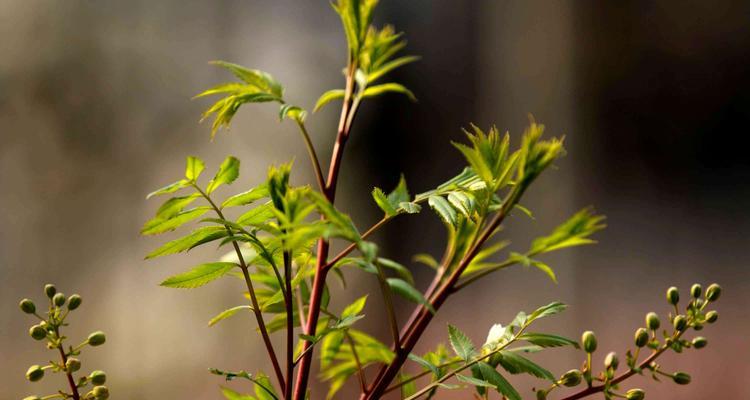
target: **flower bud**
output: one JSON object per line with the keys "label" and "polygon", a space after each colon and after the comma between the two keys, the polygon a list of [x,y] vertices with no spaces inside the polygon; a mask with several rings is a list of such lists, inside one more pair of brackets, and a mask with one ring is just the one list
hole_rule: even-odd
{"label": "flower bud", "polygon": [[97,331],[93,333],[91,333],[88,337],[88,344],[92,346],[98,346],[104,344],[106,340],[106,337],[103,331]]}
{"label": "flower bud", "polygon": [[560,379],[560,384],[561,384],[567,387],[574,387],[580,384],[582,379],[582,372],[576,369],[574,369],[569,371],[562,375]]}
{"label": "flower bud", "polygon": [[541,390],[537,390],[536,395],[537,400],[546,400],[547,398],[547,391],[545,390],[539,389]]}
{"label": "flower bud", "polygon": [[92,393],[95,399],[98,400],[105,400],[109,398],[109,391],[107,387],[105,386],[97,386],[93,388]]}
{"label": "flower bud", "polygon": [[98,386],[103,385],[106,381],[106,374],[104,371],[98,370],[94,370],[96,371],[91,372],[89,376],[89,380],[91,381],[93,385]]}
{"label": "flower bud", "polygon": [[693,329],[697,331],[699,331],[703,329],[703,324],[702,324],[699,322],[694,322],[693,325]]}
{"label": "flower bud", "polygon": [[609,352],[605,358],[604,363],[606,369],[612,368],[610,369],[615,370],[618,368],[619,364],[619,360],[616,353],[614,352]]}
{"label": "flower bud", "polygon": [[29,314],[33,314],[36,310],[35,304],[34,304],[32,300],[28,299],[24,299],[19,303],[20,308],[24,313]]}
{"label": "flower bud", "polygon": [[57,293],[56,288],[53,284],[48,284],[44,286],[44,291],[48,298],[52,299],[55,294]]}
{"label": "flower bud", "polygon": [[629,400],[643,400],[645,397],[645,393],[643,390],[639,389],[631,389],[626,392],[626,399]]}
{"label": "flower bud", "polygon": [[30,328],[29,333],[32,338],[36,340],[42,340],[46,338],[47,334],[47,332],[45,328],[39,325],[35,325]]}
{"label": "flower bud", "polygon": [[53,302],[55,306],[60,307],[64,305],[66,301],[66,296],[62,293],[56,293],[53,297]]}
{"label": "flower bud", "polygon": [[588,353],[592,353],[596,351],[597,345],[597,340],[593,331],[587,331],[582,334],[582,341],[584,350]]}
{"label": "flower bud", "polygon": [[660,326],[660,322],[659,318],[657,314],[653,312],[649,312],[646,316],[646,319],[645,319],[647,327],[651,330],[657,330]]}
{"label": "flower bud", "polygon": [[706,313],[705,318],[706,322],[711,323],[713,323],[717,321],[718,319],[718,312],[714,311],[708,311],[710,312]]}
{"label": "flower bud", "polygon": [[642,328],[640,328],[636,331],[635,336],[635,345],[640,348],[646,346],[649,340],[649,335],[646,329]]}
{"label": "flower bud", "polygon": [[696,299],[700,297],[702,293],[702,287],[701,285],[696,283],[697,284],[692,285],[690,292],[692,297]]}
{"label": "flower bud", "polygon": [[689,374],[682,372],[677,372],[672,375],[672,379],[673,379],[675,383],[682,385],[686,385],[690,383],[691,382],[691,378]]}
{"label": "flower bud", "polygon": [[26,377],[29,381],[34,382],[41,380],[44,376],[44,370],[38,365],[33,365],[27,370]]}
{"label": "flower bud", "polygon": [[681,315],[677,315],[674,319],[673,323],[674,327],[677,331],[683,331],[687,328],[688,322],[685,316]]}
{"label": "flower bud", "polygon": [[76,309],[80,306],[82,302],[82,298],[78,294],[74,294],[69,298],[68,303],[68,309],[72,311]]}
{"label": "flower bud", "polygon": [[673,305],[677,305],[679,301],[679,292],[677,288],[673,286],[674,287],[670,287],[667,291],[667,295],[666,296],[669,303],[669,304]]}
{"label": "flower bud", "polygon": [[706,292],[706,299],[710,302],[712,302],[717,301],[721,294],[721,287],[717,284],[714,283],[709,286]]}
{"label": "flower bud", "polygon": [[76,358],[72,358],[71,356],[66,362],[65,367],[67,372],[74,372],[78,371],[81,367],[81,361]]}
{"label": "flower bud", "polygon": [[707,344],[707,339],[703,337],[697,337],[692,340],[692,344],[695,349],[700,349],[704,348]]}

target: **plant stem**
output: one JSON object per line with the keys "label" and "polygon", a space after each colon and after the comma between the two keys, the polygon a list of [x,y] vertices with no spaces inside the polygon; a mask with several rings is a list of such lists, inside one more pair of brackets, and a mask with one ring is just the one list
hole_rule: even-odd
{"label": "plant stem", "polygon": [[307,149],[307,151],[311,161],[319,188],[321,191],[325,190],[325,182],[317,155],[316,151],[310,138],[307,130],[303,121],[296,121],[299,128]]}
{"label": "plant stem", "polygon": [[364,374],[364,370],[357,352],[355,344],[353,339],[348,331],[345,331],[345,336],[350,346],[357,368],[358,372],[358,376],[360,384],[361,390],[366,390],[367,386],[366,379]]}
{"label": "plant stem", "polygon": [[[66,369],[66,374],[69,386],[70,386],[72,397],[75,400],[80,400],[80,395],[74,378],[71,372]],[[57,347],[59,351],[61,358],[63,366],[67,366],[66,365],[68,358],[65,352],[61,341]],[[54,325],[55,336],[59,339],[60,337],[59,329],[57,325]]]}
{"label": "plant stem", "polygon": [[389,325],[394,343],[399,343],[400,341],[399,330],[395,312],[394,310],[391,290],[387,282],[385,274],[376,260],[375,264],[378,274],[378,281],[385,305],[385,307],[389,321]]}
{"label": "plant stem", "polygon": [[[271,361],[278,381],[281,388],[286,388],[285,380],[277,357],[268,333],[251,279],[249,275],[248,267],[245,261],[237,242],[233,240],[232,244],[237,256],[250,297],[253,311],[266,348]],[[207,200],[219,217],[224,221],[225,218],[221,210],[213,201],[197,184],[193,183],[193,187]],[[224,225],[230,236],[233,236],[233,231],[228,225]]]}
{"label": "plant stem", "polygon": [[[357,246],[356,243],[352,243],[343,250],[329,261],[326,264],[323,268],[327,270],[331,268],[358,247]],[[379,221],[362,234],[360,238],[365,239],[386,223],[392,218],[385,217]]]}
{"label": "plant stem", "polygon": [[292,255],[290,251],[284,251],[283,256],[285,279],[285,287],[284,291],[287,293],[286,298],[287,327],[286,350],[287,367],[286,372],[286,386],[284,392],[285,399],[291,399],[292,393],[292,388],[294,369],[294,329],[292,295],[292,288],[291,284],[292,278]]}

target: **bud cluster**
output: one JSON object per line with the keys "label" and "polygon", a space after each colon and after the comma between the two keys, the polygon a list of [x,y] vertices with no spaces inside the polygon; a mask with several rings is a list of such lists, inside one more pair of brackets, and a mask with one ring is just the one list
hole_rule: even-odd
{"label": "bud cluster", "polygon": [[[29,328],[29,334],[35,341],[45,341],[48,349],[58,351],[61,356],[60,362],[51,361],[45,365],[33,365],[26,371],[26,378],[33,383],[42,380],[47,372],[60,373],[67,375],[71,393],[62,390],[53,396],[57,397],[61,395],[65,398],[78,398],[86,400],[104,400],[109,398],[109,391],[105,385],[106,375],[103,371],[97,370],[86,376],[82,376],[76,381],[73,375],[81,370],[82,364],[78,357],[85,346],[98,346],[104,344],[107,336],[101,331],[92,332],[85,341],[75,347],[71,346],[66,350],[65,342],[66,338],[61,332],[61,328],[68,325],[65,321],[71,311],[78,309],[82,303],[81,295],[75,294],[67,297],[51,284],[47,284],[44,288],[44,292],[48,300],[47,314],[43,316],[32,299],[23,299],[19,305],[22,312],[36,317],[40,322]],[[28,396],[23,400],[38,400],[52,397]],[[81,395],[78,391],[90,385],[90,392]]]}

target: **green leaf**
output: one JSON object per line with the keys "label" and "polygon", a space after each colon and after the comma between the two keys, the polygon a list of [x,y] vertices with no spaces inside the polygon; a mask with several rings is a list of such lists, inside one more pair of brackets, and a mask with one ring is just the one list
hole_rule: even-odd
{"label": "green leaf", "polygon": [[447,200],[441,196],[436,195],[428,197],[428,204],[433,208],[443,221],[447,225],[455,227],[457,223],[457,216],[456,212]]}
{"label": "green leaf", "polygon": [[237,223],[244,226],[255,226],[265,224],[269,219],[274,217],[273,209],[273,205],[271,202],[267,202],[267,203],[257,206],[242,215],[237,219]]}
{"label": "green leaf", "polygon": [[554,302],[539,308],[530,314],[527,318],[528,323],[530,323],[537,319],[542,318],[549,316],[555,315],[564,311],[568,306],[564,304],[559,302]]}
{"label": "green leaf", "polygon": [[402,202],[400,203],[399,204],[399,210],[401,210],[409,214],[415,214],[420,212],[422,207],[418,204],[414,202]]}
{"label": "green leaf", "polygon": [[142,228],[141,233],[144,235],[151,235],[158,234],[173,230],[182,225],[199,217],[209,211],[211,207],[203,206],[183,211],[170,218],[166,219],[158,218],[158,217],[146,222]]}
{"label": "green leaf", "polygon": [[279,117],[280,121],[285,118],[289,118],[301,124],[305,120],[307,113],[305,110],[299,107],[288,104],[283,104],[280,106]]}
{"label": "green leaf", "polygon": [[384,192],[379,188],[375,187],[372,192],[372,196],[376,203],[384,212],[386,216],[394,216],[398,214],[397,209],[393,206],[392,206]]}
{"label": "green leaf", "polygon": [[572,346],[579,349],[579,344],[575,341],[558,335],[539,333],[524,333],[518,337],[518,340],[524,340],[535,345],[545,348],[553,347]]}
{"label": "green leaf", "polygon": [[212,193],[217,188],[223,184],[231,184],[239,175],[239,171],[240,161],[236,158],[232,156],[228,156],[222,163],[219,170],[213,179],[209,183],[207,189],[208,194]]}
{"label": "green leaf", "polygon": [[278,400],[279,397],[274,388],[270,380],[266,375],[262,373],[258,373],[253,381],[255,383],[254,388],[255,395],[257,396],[258,400]]}
{"label": "green leaf", "polygon": [[424,306],[433,314],[436,312],[432,305],[424,298],[423,294],[407,282],[399,278],[388,278],[387,282],[392,291],[410,301]]}
{"label": "green leaf", "polygon": [[462,359],[467,362],[476,355],[476,350],[474,345],[472,342],[464,333],[454,326],[449,324],[448,326],[450,343],[455,353]]}
{"label": "green leaf", "polygon": [[193,202],[201,195],[197,193],[192,194],[187,196],[175,197],[171,198],[162,204],[159,208],[156,213],[156,217],[163,219],[168,219],[174,216],[183,210],[187,206]]}
{"label": "green leaf", "polygon": [[463,214],[467,217],[471,217],[472,214],[476,205],[475,199],[468,194],[464,192],[453,191],[448,194],[447,199],[454,208]]}
{"label": "green leaf", "polygon": [[438,366],[423,358],[410,352],[408,356],[409,359],[419,364],[426,369],[432,372],[435,377],[440,377],[441,375],[440,371]]}
{"label": "green leaf", "polygon": [[204,285],[223,276],[236,266],[236,263],[224,262],[214,262],[200,265],[187,272],[170,277],[161,283],[161,286],[173,288],[196,288]]}
{"label": "green leaf", "polygon": [[223,208],[248,205],[255,201],[269,196],[268,189],[267,185],[264,183],[247,191],[232,196],[228,198],[223,202],[221,207]]}
{"label": "green leaf", "polygon": [[492,388],[494,389],[496,386],[491,383],[475,378],[459,374],[455,374],[458,381],[479,387]]}
{"label": "green leaf", "polygon": [[391,92],[403,94],[407,96],[410,100],[415,101],[417,100],[414,94],[408,89],[404,86],[400,84],[396,83],[387,83],[373,86],[366,88],[362,95],[363,98],[374,97],[382,94]]}
{"label": "green leaf", "polygon": [[220,66],[229,70],[238,78],[247,84],[260,90],[271,94],[279,98],[283,98],[283,87],[269,74],[260,70],[250,69],[246,68],[240,65],[218,60],[220,61],[212,61],[211,64]]}
{"label": "green leaf", "polygon": [[536,260],[531,260],[531,265],[532,265],[540,270],[546,274],[554,283],[558,283],[554,270],[546,264],[540,261]]}
{"label": "green leaf", "polygon": [[185,176],[188,181],[194,182],[197,180],[201,173],[205,168],[205,163],[199,158],[192,156],[187,157],[186,166]]}
{"label": "green leaf", "polygon": [[239,306],[233,307],[223,311],[211,319],[208,323],[209,326],[213,326],[217,324],[217,323],[234,315],[238,312],[244,309],[252,310],[252,307],[248,305],[241,305]]}
{"label": "green leaf", "polygon": [[481,362],[477,364],[479,373],[483,377],[485,381],[490,382],[495,387],[497,391],[509,400],[521,400],[521,396],[509,382],[491,366],[485,362]]}
{"label": "green leaf", "polygon": [[439,264],[437,260],[432,256],[428,254],[424,253],[420,253],[413,256],[413,261],[421,263],[433,269],[437,269],[439,268]]}
{"label": "green leaf", "polygon": [[596,242],[588,238],[588,237],[607,226],[603,223],[606,217],[595,214],[592,208],[584,208],[575,214],[563,223],[554,229],[550,235],[534,240],[531,246],[531,250],[534,254],[545,253],[569,247],[591,244]]}
{"label": "green leaf", "polygon": [[413,286],[415,283],[412,275],[410,271],[404,266],[392,260],[384,258],[378,258],[377,261],[378,264],[393,271],[400,277],[411,285]]}
{"label": "green leaf", "polygon": [[326,92],[321,95],[317,101],[314,107],[313,112],[317,112],[319,110],[328,103],[334,100],[339,99],[343,99],[345,95],[345,91],[342,89],[334,89]]}
{"label": "green leaf", "polygon": [[404,56],[391,61],[384,64],[375,71],[369,73],[367,77],[368,82],[374,82],[389,72],[397,68],[402,66],[419,60],[422,57],[414,56]]}
{"label": "green leaf", "polygon": [[359,298],[349,305],[342,311],[341,318],[342,319],[358,315],[364,308],[368,296],[366,295]]}
{"label": "green leaf", "polygon": [[146,259],[156,258],[157,257],[187,251],[199,245],[228,236],[226,228],[219,226],[208,226],[196,229],[188,235],[183,237],[166,243],[146,256]]}
{"label": "green leaf", "polygon": [[501,351],[499,359],[500,365],[507,371],[512,374],[526,373],[539,378],[546,379],[552,382],[556,382],[554,376],[547,370],[528,359],[514,352],[506,351]]}
{"label": "green leaf", "polygon": [[179,190],[190,186],[190,182],[184,179],[179,181],[178,181],[163,187],[152,192],[147,195],[146,200],[154,196],[171,193],[175,192]]}
{"label": "green leaf", "polygon": [[327,220],[334,224],[338,228],[342,231],[339,234],[339,235],[353,242],[357,242],[361,240],[361,237],[350,217],[336,209],[322,194],[314,191],[309,191],[308,194],[310,198],[316,206],[321,215],[325,216]]}
{"label": "green leaf", "polygon": [[230,389],[225,387],[221,387],[221,390],[223,395],[225,399],[230,400],[256,400],[253,396],[241,394]]}

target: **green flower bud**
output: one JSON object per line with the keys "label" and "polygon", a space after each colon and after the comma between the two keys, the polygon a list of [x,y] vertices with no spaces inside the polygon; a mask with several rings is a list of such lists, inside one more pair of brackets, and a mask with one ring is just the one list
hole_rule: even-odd
{"label": "green flower bud", "polygon": [[38,365],[33,365],[27,370],[26,377],[29,381],[34,382],[41,380],[44,376],[44,370]]}
{"label": "green flower bud", "polygon": [[81,367],[81,361],[75,358],[68,358],[65,365],[67,373],[68,372],[74,372],[78,371]]}
{"label": "green flower bud", "polygon": [[657,314],[653,312],[649,312],[646,316],[646,319],[645,319],[647,327],[651,330],[657,330],[660,326],[660,320]]}
{"label": "green flower bud", "polygon": [[69,298],[68,303],[68,309],[72,311],[76,309],[80,306],[82,302],[82,298],[78,294],[74,294]]}
{"label": "green flower bud", "polygon": [[704,348],[707,344],[707,339],[703,337],[697,337],[692,340],[692,344],[695,349],[700,349]]}
{"label": "green flower bud", "polygon": [[721,294],[721,287],[717,284],[714,283],[709,286],[706,292],[706,298],[709,302],[713,302],[719,299],[719,298]]}
{"label": "green flower bud", "polygon": [[105,400],[109,398],[109,391],[107,387],[105,386],[97,386],[93,388],[92,393],[95,399],[98,400]]}
{"label": "green flower bud", "polygon": [[713,323],[717,321],[718,319],[718,312],[714,311],[708,311],[710,312],[706,313],[705,318],[706,322],[711,323]]}
{"label": "green flower bud", "polygon": [[53,297],[53,302],[55,306],[60,307],[64,305],[66,301],[66,296],[62,293],[56,293]]}
{"label": "green flower bud", "polygon": [[605,358],[604,363],[606,369],[610,368],[614,370],[618,368],[619,364],[619,360],[617,354],[614,352],[609,352]]}
{"label": "green flower bud", "polygon": [[693,325],[693,329],[697,331],[699,331],[703,329],[703,324],[702,324],[698,322],[694,322]]}
{"label": "green flower bud", "polygon": [[29,333],[32,338],[36,340],[42,340],[46,338],[47,334],[47,332],[45,328],[39,325],[35,325],[30,328]]}
{"label": "green flower bud", "polygon": [[567,387],[574,387],[580,384],[582,379],[582,372],[576,369],[574,369],[569,371],[562,375],[560,379],[560,384],[561,384]]}
{"label": "green flower bud", "polygon": [[678,331],[683,331],[687,328],[688,322],[685,316],[681,315],[677,315],[679,316],[676,316],[673,322],[674,328]]}
{"label": "green flower bud", "polygon": [[682,372],[677,372],[672,375],[672,380],[673,378],[674,382],[680,385],[686,385],[690,383],[691,381],[691,377],[689,374]]}
{"label": "green flower bud", "polygon": [[93,333],[91,333],[88,337],[88,344],[92,346],[98,346],[104,344],[106,340],[106,337],[103,331],[97,331]]}
{"label": "green flower bud", "polygon": [[643,390],[639,389],[631,389],[626,392],[626,399],[629,400],[643,400],[645,397],[645,393]]}
{"label": "green flower bud", "polygon": [[640,348],[646,346],[646,344],[648,344],[649,339],[649,335],[646,329],[642,328],[640,328],[636,331],[635,336],[635,345]]}
{"label": "green flower bud", "polygon": [[546,400],[547,398],[547,391],[545,390],[539,389],[541,390],[537,390],[536,395],[537,400]]}
{"label": "green flower bud", "polygon": [[582,334],[582,341],[584,349],[587,353],[592,353],[596,351],[597,345],[597,340],[593,331],[587,331]]}
{"label": "green flower bud", "polygon": [[690,292],[692,297],[696,299],[700,297],[702,293],[702,287],[701,285],[696,283],[697,284],[692,285],[691,290]]}
{"label": "green flower bud", "polygon": [[44,291],[48,298],[52,299],[55,294],[57,293],[56,288],[53,284],[48,284],[44,286]]}
{"label": "green flower bud", "polygon": [[89,379],[92,383],[93,385],[98,386],[103,385],[106,381],[106,373],[103,371],[99,370],[95,370],[89,375]]}
{"label": "green flower bud", "polygon": [[679,292],[677,288],[673,286],[674,287],[670,287],[667,291],[667,295],[666,296],[669,303],[669,304],[673,305],[677,305],[679,301]]}
{"label": "green flower bud", "polygon": [[33,314],[36,310],[35,304],[34,304],[32,300],[28,299],[24,299],[19,303],[20,308],[24,313],[29,314]]}

